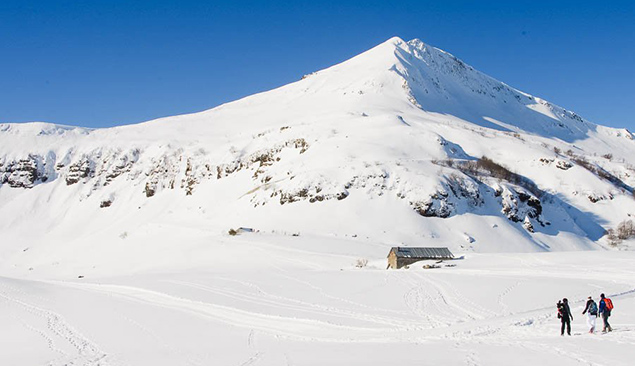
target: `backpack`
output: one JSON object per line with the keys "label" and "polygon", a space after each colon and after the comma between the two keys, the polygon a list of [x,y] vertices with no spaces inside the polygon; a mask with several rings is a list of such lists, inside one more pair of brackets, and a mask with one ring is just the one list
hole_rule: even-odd
{"label": "backpack", "polygon": [[613,305],[611,299],[607,298],[605,298],[604,301],[606,309],[610,311],[613,309]]}
{"label": "backpack", "polygon": [[597,315],[598,310],[597,305],[595,302],[592,302],[590,305],[588,310],[590,314],[595,315]]}

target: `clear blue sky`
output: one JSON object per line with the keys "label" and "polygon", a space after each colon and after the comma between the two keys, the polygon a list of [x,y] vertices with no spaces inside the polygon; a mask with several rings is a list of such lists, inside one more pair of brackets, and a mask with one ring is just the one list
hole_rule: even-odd
{"label": "clear blue sky", "polygon": [[297,80],[304,74],[338,63],[396,35],[404,39],[419,38],[425,42],[450,52],[482,71],[521,90],[543,97],[600,124],[635,129],[635,6],[632,1],[492,1],[485,4],[479,1],[332,1],[100,1],[28,1],[0,0],[0,122],[42,121],[93,127],[104,127],[138,122],[159,117],[198,111]]}

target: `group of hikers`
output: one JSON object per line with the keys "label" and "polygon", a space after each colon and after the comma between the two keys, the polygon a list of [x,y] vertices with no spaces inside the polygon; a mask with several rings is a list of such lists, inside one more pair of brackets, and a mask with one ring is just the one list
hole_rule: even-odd
{"label": "group of hikers", "polygon": [[[597,316],[601,316],[603,321],[603,333],[611,332],[612,328],[608,321],[613,308],[613,304],[610,298],[605,297],[605,293],[600,295],[599,307],[589,295],[584,311],[581,313],[587,315],[587,324],[589,327],[589,333],[593,334],[595,330]],[[571,336],[571,321],[574,319],[570,309],[567,298],[564,298],[557,303],[558,317],[561,321],[561,336],[563,336],[566,328],[567,334]]]}

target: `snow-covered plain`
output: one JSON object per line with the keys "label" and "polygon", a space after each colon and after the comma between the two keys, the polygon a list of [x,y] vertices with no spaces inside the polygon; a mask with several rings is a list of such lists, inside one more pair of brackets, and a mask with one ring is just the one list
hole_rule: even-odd
{"label": "snow-covered plain", "polygon": [[[0,125],[0,365],[381,365],[631,364],[635,353],[635,254],[630,241],[611,247],[604,231],[635,215],[635,142],[630,131],[595,125],[574,113],[494,80],[447,53],[416,40],[408,42],[394,38],[352,59],[309,75],[295,83],[199,113],[166,118],[131,126],[95,130],[40,123]],[[422,262],[403,270],[386,270],[386,256],[391,246],[449,246],[460,259],[451,262],[457,266],[425,270]],[[609,293],[617,307],[612,318],[615,332],[605,335],[586,335],[581,307],[587,296]],[[573,336],[560,338],[554,303],[564,296],[572,301],[575,319]],[[485,156],[510,170],[502,174],[467,169]],[[231,237],[227,231],[242,226],[257,230]]]}
{"label": "snow-covered plain", "polygon": [[[0,278],[1,365],[375,365],[390,364],[413,365],[580,365],[631,365],[635,352],[635,252],[611,251],[505,254],[467,254],[464,259],[453,261],[454,267],[424,270],[421,263],[402,270],[385,270],[383,255],[388,249],[363,240],[295,237],[256,233],[236,237],[210,238],[207,266],[154,273],[145,272],[115,277],[34,281],[26,279]],[[611,295],[616,307],[612,319],[613,333],[588,335],[581,309],[587,296],[597,297],[601,291]],[[554,302],[565,296],[571,300],[574,317],[572,337],[560,337]],[[372,259],[366,268],[354,268],[357,253]]]}

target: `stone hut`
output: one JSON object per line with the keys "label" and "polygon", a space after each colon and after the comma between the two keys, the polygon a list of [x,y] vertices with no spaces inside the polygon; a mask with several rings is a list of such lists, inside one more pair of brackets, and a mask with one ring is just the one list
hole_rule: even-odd
{"label": "stone hut", "polygon": [[434,248],[426,247],[392,247],[388,255],[388,268],[398,269],[422,260],[447,260],[454,259],[454,256],[447,247]]}

